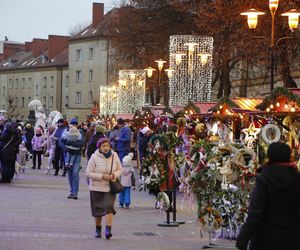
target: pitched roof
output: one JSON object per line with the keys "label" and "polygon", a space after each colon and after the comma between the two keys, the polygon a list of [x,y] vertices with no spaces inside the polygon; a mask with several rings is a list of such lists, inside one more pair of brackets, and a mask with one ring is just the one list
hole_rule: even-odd
{"label": "pitched roof", "polygon": [[15,69],[25,69],[43,67],[48,67],[67,66],[68,64],[68,48],[66,48],[52,59],[48,61],[48,51],[46,51],[38,56],[39,57],[33,57],[32,51],[21,51],[12,56],[6,60],[2,61],[0,65],[0,71],[10,70]]}
{"label": "pitched roof", "polygon": [[95,27],[91,24],[76,34],[70,37],[70,41],[81,40],[86,39],[90,39],[102,37],[106,37],[109,35],[108,32],[108,24],[111,22],[112,18],[112,17],[117,10],[116,8],[113,9],[105,14],[103,20]]}

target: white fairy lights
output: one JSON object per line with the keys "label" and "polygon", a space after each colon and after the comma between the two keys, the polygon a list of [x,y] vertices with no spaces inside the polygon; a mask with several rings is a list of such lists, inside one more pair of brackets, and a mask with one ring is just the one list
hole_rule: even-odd
{"label": "white fairy lights", "polygon": [[169,106],[182,105],[186,105],[189,100],[196,101],[210,101],[211,97],[212,67],[213,41],[213,37],[207,37],[184,35],[180,35],[176,36],[170,36],[170,68],[174,70],[172,73],[173,77],[169,79]]}
{"label": "white fairy lights", "polygon": [[145,84],[146,74],[145,70],[139,70],[134,69],[130,70],[119,70],[119,86],[117,91],[118,103],[118,113],[121,114],[130,113],[134,113],[136,110],[141,108],[145,103]]}
{"label": "white fairy lights", "polygon": [[101,115],[105,115],[110,114],[108,115],[117,114],[118,112],[118,106],[117,87],[115,86],[100,86],[100,113]]}

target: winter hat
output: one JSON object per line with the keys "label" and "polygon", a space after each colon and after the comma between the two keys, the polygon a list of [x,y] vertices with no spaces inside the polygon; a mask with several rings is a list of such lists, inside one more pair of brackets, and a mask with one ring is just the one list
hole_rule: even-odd
{"label": "winter hat", "polygon": [[124,122],[123,118],[118,118],[117,120],[117,124],[125,124],[125,120]]}
{"label": "winter hat", "polygon": [[97,143],[97,148],[101,148],[99,147],[104,143],[108,142],[110,145],[110,140],[108,138],[104,137],[103,137],[99,139]]}
{"label": "winter hat", "polygon": [[104,126],[100,125],[96,125],[95,127],[95,131],[96,133],[100,133],[104,134],[106,132],[106,128]]}
{"label": "winter hat", "polygon": [[69,123],[72,125],[78,125],[78,120],[76,118],[72,118]]}
{"label": "winter hat", "polygon": [[279,142],[275,142],[275,143],[270,144],[268,148],[267,154],[270,162],[288,162],[290,161],[291,151],[290,147],[287,144]]}
{"label": "winter hat", "polygon": [[130,166],[131,165],[131,161],[132,161],[134,155],[132,154],[134,153],[129,153],[129,154],[124,157],[123,156],[122,162],[124,166]]}
{"label": "winter hat", "polygon": [[140,131],[145,135],[149,130],[150,132],[150,129],[147,125],[146,127],[145,127]]}

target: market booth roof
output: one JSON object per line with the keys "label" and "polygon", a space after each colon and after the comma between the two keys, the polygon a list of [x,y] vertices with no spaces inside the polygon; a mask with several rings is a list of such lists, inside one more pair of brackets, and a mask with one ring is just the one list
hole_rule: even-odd
{"label": "market booth roof", "polygon": [[242,110],[249,111],[257,111],[256,106],[262,103],[263,100],[262,99],[252,98],[233,98],[232,101],[238,105]]}

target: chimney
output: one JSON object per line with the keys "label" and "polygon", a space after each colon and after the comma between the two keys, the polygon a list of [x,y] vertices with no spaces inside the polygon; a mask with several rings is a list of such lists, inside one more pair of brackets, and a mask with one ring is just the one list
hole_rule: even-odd
{"label": "chimney", "polygon": [[32,50],[32,42],[25,42],[25,49],[27,53],[29,51]]}
{"label": "chimney", "polygon": [[5,60],[14,55],[20,51],[25,49],[25,45],[23,44],[19,44],[7,42],[4,42],[3,45],[3,60]]}
{"label": "chimney", "polygon": [[68,47],[68,43],[69,37],[67,36],[61,36],[53,35],[49,35],[48,38],[48,57],[50,61],[52,59],[66,48]]}
{"label": "chimney", "polygon": [[35,39],[37,38],[33,39],[32,44],[32,54],[34,58],[39,56],[42,52],[47,50],[48,46],[48,40],[46,39]]}
{"label": "chimney", "polygon": [[92,26],[95,28],[101,21],[102,23],[102,21],[104,17],[104,3],[95,3],[94,1],[93,6],[93,14],[92,18],[93,18],[92,22]]}

